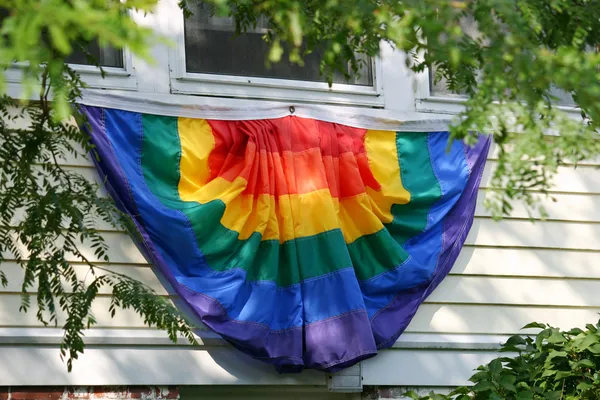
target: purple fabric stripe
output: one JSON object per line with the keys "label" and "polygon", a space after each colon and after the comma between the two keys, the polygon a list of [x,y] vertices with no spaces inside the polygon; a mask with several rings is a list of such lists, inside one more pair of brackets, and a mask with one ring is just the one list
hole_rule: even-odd
{"label": "purple fabric stripe", "polygon": [[468,184],[459,201],[455,207],[447,216],[444,222],[444,246],[441,253],[439,263],[439,270],[425,294],[425,298],[438,286],[441,281],[450,271],[460,252],[473,223],[475,211],[477,195],[484,168],[491,142],[491,137],[482,135],[476,145],[472,147],[465,145],[465,149],[467,162],[470,168],[470,175]]}
{"label": "purple fabric stripe", "polygon": [[180,285],[181,296],[202,316],[202,320],[208,327],[219,332],[227,340],[237,348],[258,359],[273,364],[282,372],[296,372],[306,367],[327,371],[334,371],[340,369],[339,364],[352,364],[375,355],[377,351],[370,329],[366,311],[361,310],[304,326],[304,336],[301,327],[280,331],[270,331],[265,325],[249,322],[232,320],[228,317],[225,309],[213,299],[203,294],[194,292]]}
{"label": "purple fabric stripe", "polygon": [[444,223],[442,250],[439,259],[438,265],[429,283],[412,289],[399,294],[387,308],[373,318],[371,322],[372,329],[378,349],[390,347],[406,328],[414,316],[419,306],[438,285],[449,272],[458,256],[473,222],[477,194],[489,148],[491,143],[491,138],[487,136],[481,136],[477,144],[472,148],[465,145],[466,158],[470,173],[467,185],[459,200],[445,218]]}
{"label": "purple fabric stripe", "polygon": [[231,320],[226,311],[217,301],[205,295],[194,292],[179,284],[156,248],[137,214],[135,201],[130,191],[128,180],[107,137],[103,123],[102,109],[83,106],[92,129],[89,133],[100,157],[100,161],[94,160],[100,175],[105,178],[107,189],[122,210],[132,218],[141,237],[143,243],[136,243],[147,259],[153,263],[206,326],[218,332],[235,347],[256,358],[274,365],[281,372],[299,372],[306,367],[329,371],[335,371],[376,355],[377,349],[369,325],[368,315],[364,309],[304,326],[304,333],[302,327],[281,331],[271,331],[264,325],[255,323]]}

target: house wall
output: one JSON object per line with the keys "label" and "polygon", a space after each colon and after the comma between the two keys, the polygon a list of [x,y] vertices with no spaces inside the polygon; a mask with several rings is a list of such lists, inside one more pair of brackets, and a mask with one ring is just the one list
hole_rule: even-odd
{"label": "house wall", "polygon": [[[530,221],[525,209],[518,204],[510,217],[495,223],[483,205],[495,161],[495,153],[491,151],[479,195],[475,221],[464,248],[450,274],[423,304],[404,334],[392,348],[361,364],[362,383],[366,388],[362,398],[398,397],[401,390],[386,387],[448,387],[465,384],[473,369],[494,357],[494,349],[509,336],[531,321],[547,322],[565,329],[597,321],[600,308],[600,185],[600,162],[596,160],[561,168],[551,194],[555,200],[542,200],[550,215],[546,221]],[[43,327],[32,312],[19,313],[21,269],[10,260],[2,266],[9,280],[8,287],[0,287],[0,364],[0,386],[47,386],[58,387],[73,386],[180,386],[180,398],[212,398],[238,396],[305,398],[357,398],[355,394],[328,394],[329,375],[309,370],[297,375],[279,375],[273,369],[234,350],[212,333],[199,328],[201,346],[193,348],[182,341],[173,345],[163,333],[146,327],[140,317],[129,311],[119,311],[112,319],[108,312],[109,297],[106,293],[100,295],[93,310],[99,324],[86,334],[86,349],[69,374],[57,348],[63,334],[59,328]],[[146,261],[125,233],[100,224],[110,248],[110,262],[104,266],[140,279],[179,305],[178,298]],[[431,116],[422,106],[423,76],[413,76],[404,69],[401,55],[384,52],[384,59],[399,66],[388,71],[383,86],[385,100],[380,113],[402,112]],[[138,93],[180,97],[192,102],[196,97],[170,94],[168,68],[162,63],[152,69],[141,61],[135,61]],[[66,158],[64,166],[96,180],[95,170],[87,160]],[[159,46],[153,51],[158,60],[167,57],[168,49]],[[170,32],[163,20],[154,20],[155,29]],[[243,104],[234,100],[214,99],[214,104]],[[172,1],[164,0],[160,5],[167,11],[173,9]],[[88,268],[72,259],[83,277]],[[140,18],[141,23],[150,25],[154,16]],[[94,261],[93,252],[87,251],[86,255]],[[437,101],[436,112],[444,109]],[[221,385],[209,388],[204,385]]]}

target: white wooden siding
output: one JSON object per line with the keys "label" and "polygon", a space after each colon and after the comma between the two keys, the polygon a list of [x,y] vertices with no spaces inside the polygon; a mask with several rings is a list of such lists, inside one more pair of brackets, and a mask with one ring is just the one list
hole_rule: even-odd
{"label": "white wooden siding", "polygon": [[[493,221],[483,204],[495,160],[492,152],[479,195],[475,221],[464,248],[450,274],[420,308],[404,335],[394,347],[363,363],[363,385],[451,386],[465,383],[473,368],[494,356],[493,349],[510,334],[518,333],[522,326],[532,321],[546,322],[565,328],[584,325],[596,320],[600,311],[600,200],[600,163],[592,161],[576,167],[563,167],[556,178],[551,199],[542,200],[549,214],[548,220],[531,222],[524,208],[518,204],[512,215],[500,222]],[[9,286],[0,289],[0,358],[19,359],[20,373],[10,363],[0,363],[0,385],[75,384],[79,385],[112,384],[263,384],[326,385],[326,374],[311,372],[282,378],[271,368],[242,355],[200,327],[198,331],[205,338],[203,347],[194,350],[183,341],[173,347],[163,333],[146,328],[141,318],[132,311],[119,311],[113,319],[107,311],[110,300],[105,288],[93,308],[99,325],[89,334],[91,346],[82,358],[75,362],[74,373],[67,374],[65,365],[60,361],[57,345],[60,341],[61,329],[41,327],[33,312],[19,313],[21,270],[13,260],[2,266],[9,279]],[[111,262],[102,266],[142,280],[159,293],[179,304],[178,297],[165,287],[127,235],[100,221],[98,227],[109,245]],[[95,171],[87,159],[64,159],[65,165],[91,179],[96,179]],[[73,257],[73,264],[82,277],[88,268]],[[84,253],[92,260],[97,260],[88,248]],[[24,373],[34,367],[40,369],[32,374]]]}

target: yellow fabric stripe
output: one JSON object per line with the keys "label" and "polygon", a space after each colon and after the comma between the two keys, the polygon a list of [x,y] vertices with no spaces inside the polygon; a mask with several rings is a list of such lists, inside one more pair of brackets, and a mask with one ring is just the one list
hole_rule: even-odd
{"label": "yellow fabric stripe", "polygon": [[407,204],[410,200],[410,193],[402,186],[396,143],[396,132],[388,131],[368,130],[365,136],[365,146],[371,170],[375,178],[381,184],[381,191],[376,191],[367,187],[367,193],[370,199],[373,212],[383,223],[391,223],[393,219],[391,212],[391,208],[393,204]]}
{"label": "yellow fabric stripe", "polygon": [[209,156],[215,146],[215,140],[213,134],[212,129],[206,120],[187,118],[178,118],[178,129],[181,146],[180,173],[180,179],[178,187],[180,196],[183,201],[188,200],[191,195],[197,191],[208,182],[210,175],[209,160]]}
{"label": "yellow fabric stripe", "polygon": [[365,193],[349,198],[343,198],[339,203],[339,215],[338,215],[346,243],[352,243],[361,236],[377,232],[383,228],[383,224],[376,214],[372,206],[369,196]]}
{"label": "yellow fabric stripe", "polygon": [[334,229],[339,228],[339,222],[334,209],[334,203],[327,189],[323,189],[304,194],[283,195],[276,198],[271,195],[265,194],[255,197],[251,195],[238,196],[228,203],[221,222],[224,226],[240,233],[239,239],[243,240],[248,238],[254,231],[263,234],[262,240],[278,240],[282,242],[303,237],[311,236]]}
{"label": "yellow fabric stripe", "polygon": [[298,238],[316,235],[332,229],[341,228],[346,242],[350,243],[363,235],[374,233],[383,228],[382,223],[372,211],[368,196],[364,194],[340,200],[331,197],[328,189],[324,189],[305,194],[297,195],[283,195],[276,198],[266,194],[255,197],[251,195],[238,196],[228,203],[221,222],[226,227],[240,233],[239,239],[243,240],[249,238],[254,231],[263,234],[263,240],[278,240],[282,242]]}

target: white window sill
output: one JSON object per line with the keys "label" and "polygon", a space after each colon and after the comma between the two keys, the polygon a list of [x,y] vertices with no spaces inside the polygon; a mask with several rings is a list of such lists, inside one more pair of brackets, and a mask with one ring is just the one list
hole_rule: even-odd
{"label": "white window sill", "polygon": [[[137,90],[137,80],[130,66],[122,68],[116,67],[103,67],[105,76],[103,77],[99,67],[88,65],[70,64],[71,68],[78,72],[83,82],[90,88],[103,89]],[[21,83],[23,79],[23,69],[27,64],[17,62],[15,66],[7,69],[3,72],[8,87],[7,94],[15,98],[21,98],[23,94]],[[132,64],[127,59],[127,66]]]}
{"label": "white window sill", "polygon": [[230,76],[223,76],[208,74],[198,74],[194,73],[171,79],[171,92],[175,94],[188,94],[206,96],[234,97],[244,99],[256,99],[314,103],[355,105],[359,106],[384,107],[384,101],[382,89],[375,86],[364,86],[344,84],[333,84],[331,88],[324,82],[310,82],[291,80]]}

